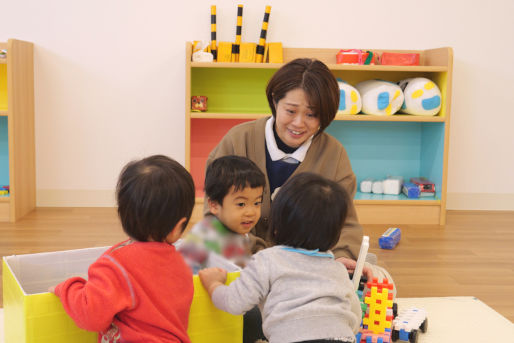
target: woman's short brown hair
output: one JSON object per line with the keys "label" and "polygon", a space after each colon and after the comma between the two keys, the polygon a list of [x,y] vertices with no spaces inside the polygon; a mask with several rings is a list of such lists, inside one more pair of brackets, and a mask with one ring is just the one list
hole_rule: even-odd
{"label": "woman's short brown hair", "polygon": [[319,132],[321,132],[331,123],[335,116],[339,106],[340,92],[337,80],[325,64],[317,59],[304,58],[300,58],[287,63],[276,72],[269,81],[266,90],[268,102],[274,117],[276,116],[276,109],[275,105],[290,91],[299,88],[304,90],[308,98],[309,103],[320,121],[320,128]]}

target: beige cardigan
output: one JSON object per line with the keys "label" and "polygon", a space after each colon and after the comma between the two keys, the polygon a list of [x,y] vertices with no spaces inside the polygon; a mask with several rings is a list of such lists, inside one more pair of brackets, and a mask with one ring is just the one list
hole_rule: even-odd
{"label": "beige cardigan", "polygon": [[[207,162],[207,166],[215,159],[222,156],[231,155],[243,156],[253,160],[266,176],[266,184],[261,212],[261,218],[256,226],[252,231],[254,235],[254,247],[251,251],[255,252],[270,245],[268,229],[268,220],[270,212],[270,204],[271,200],[269,182],[266,169],[265,140],[265,125],[268,117],[244,123],[231,128],[209,155]],[[356,178],[352,170],[351,165],[344,147],[333,137],[324,132],[314,138],[303,161],[292,175],[304,172],[313,172],[336,182],[343,186],[353,200],[356,190]],[[363,230],[358,221],[354,204],[351,202],[345,224],[337,246],[331,250],[337,258],[342,256],[357,259],[363,234]]]}

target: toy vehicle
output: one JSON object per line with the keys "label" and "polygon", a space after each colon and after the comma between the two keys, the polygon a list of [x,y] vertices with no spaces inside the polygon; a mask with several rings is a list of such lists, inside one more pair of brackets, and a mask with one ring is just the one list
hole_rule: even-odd
{"label": "toy vehicle", "polygon": [[410,308],[406,310],[401,312],[393,321],[391,337],[393,342],[399,339],[402,341],[406,341],[412,343],[417,343],[419,330],[424,333],[427,331],[428,321],[425,309],[415,308]]}

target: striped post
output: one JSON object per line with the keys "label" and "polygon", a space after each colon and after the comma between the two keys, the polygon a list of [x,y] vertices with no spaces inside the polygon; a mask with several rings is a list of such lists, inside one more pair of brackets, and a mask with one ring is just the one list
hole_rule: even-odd
{"label": "striped post", "polygon": [[263,61],[265,45],[268,26],[269,19],[271,8],[271,6],[266,6],[265,12],[263,20],[261,32],[259,40],[259,44],[257,45],[256,52],[256,63],[262,63]]}
{"label": "striped post", "polygon": [[231,58],[232,62],[239,62],[240,47],[241,41],[242,25],[243,5],[239,4],[241,5],[238,5],[237,14],[236,35],[235,45],[234,43],[232,46],[232,56]]}
{"label": "striped post", "polygon": [[217,53],[216,32],[216,6],[212,4],[211,9],[211,52],[213,56],[213,61],[217,61]]}

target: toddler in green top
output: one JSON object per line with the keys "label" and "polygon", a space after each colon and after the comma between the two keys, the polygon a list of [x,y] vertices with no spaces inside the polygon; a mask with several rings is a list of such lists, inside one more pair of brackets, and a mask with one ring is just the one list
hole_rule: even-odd
{"label": "toddler in green top", "polygon": [[244,157],[229,155],[218,158],[209,165],[206,171],[205,184],[205,190],[209,212],[200,222],[196,224],[184,238],[178,249],[192,268],[194,273],[205,267],[208,251],[212,251],[221,255],[240,266],[244,266],[250,255],[248,232],[256,225],[260,217],[263,192],[265,184],[265,176],[255,163]]}

